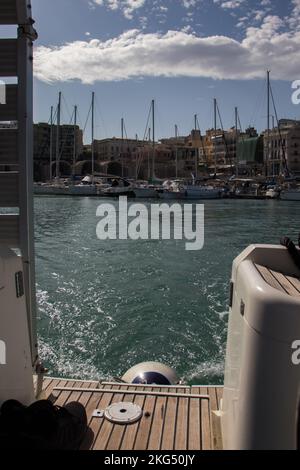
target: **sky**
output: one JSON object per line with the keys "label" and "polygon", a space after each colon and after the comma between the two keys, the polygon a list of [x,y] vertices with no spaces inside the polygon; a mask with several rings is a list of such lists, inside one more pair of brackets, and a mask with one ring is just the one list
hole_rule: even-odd
{"label": "sky", "polygon": [[272,84],[279,117],[300,118],[300,107],[291,103],[292,82],[300,78],[300,0],[55,0],[32,0],[33,13],[39,38],[35,44],[34,67],[34,121],[49,121],[51,106],[57,106],[59,90],[63,93],[62,112],[63,123],[70,123],[74,105],[78,105],[80,126],[86,127],[85,142],[90,140],[90,123],[86,122],[93,90],[96,95],[96,139],[121,135],[121,117],[125,120],[127,137],[144,137],[151,100],[156,99],[156,137],[160,138],[174,135],[174,127],[177,123],[180,135],[187,135],[193,127],[194,114],[198,114],[198,121],[203,132],[213,126],[213,98],[217,98],[224,128],[234,127],[234,107],[238,106],[242,128],[253,125],[262,130],[266,128],[267,112],[266,70],[271,69]]}

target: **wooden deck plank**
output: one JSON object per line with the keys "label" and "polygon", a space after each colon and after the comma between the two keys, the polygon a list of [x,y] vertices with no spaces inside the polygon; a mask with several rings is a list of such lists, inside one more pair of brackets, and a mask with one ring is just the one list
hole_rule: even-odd
{"label": "wooden deck plank", "polygon": [[[105,450],[107,445],[109,441],[110,436],[114,427],[114,424],[104,418],[104,420],[100,430],[95,440],[93,448],[95,450]],[[123,400],[124,395],[122,393],[118,393],[114,393],[111,398],[110,405],[114,404],[112,403],[117,403]],[[119,390],[116,387],[116,392]]]}
{"label": "wooden deck plank", "polygon": [[[85,406],[90,430],[82,444],[81,449],[107,450],[111,451],[118,450],[206,450],[222,448],[219,416],[210,413],[217,409],[218,411],[223,392],[223,387],[154,387],[148,386],[138,387],[133,384],[101,383],[97,392],[93,381],[72,381],[47,378],[46,387],[51,393],[56,386],[68,389],[54,391],[57,398],[56,404],[62,406],[72,401],[78,401]],[[139,422],[126,426],[117,425],[109,422],[104,418],[92,418],[93,411],[98,408],[104,409],[111,404],[120,401],[127,401],[139,404],[143,410],[143,416]],[[163,395],[153,395],[153,390]],[[204,398],[200,396],[208,396],[209,400]],[[100,390],[107,390],[107,393]]]}
{"label": "wooden deck plank", "polygon": [[[126,427],[127,426],[121,425],[115,425],[117,424],[113,425],[111,434],[107,443],[106,450],[119,450],[121,446]],[[134,395],[126,395],[125,399],[124,394],[123,397],[121,401],[123,400],[127,402],[132,402],[134,398]],[[124,389],[124,387],[120,387],[120,391]]]}
{"label": "wooden deck plank", "polygon": [[275,289],[280,291],[286,293],[286,291],[282,286],[274,277],[269,270],[269,269],[263,266],[256,264],[255,265],[255,266],[260,274],[267,284],[268,284]]}
{"label": "wooden deck plank", "polygon": [[143,410],[143,416],[139,425],[135,443],[134,450],[147,450],[154,414],[156,400],[155,396],[147,396],[144,403]]}
{"label": "wooden deck plank", "polygon": [[[126,427],[125,431],[121,445],[121,450],[133,450],[135,443],[140,423],[138,422]],[[145,400],[145,396],[139,395],[135,395],[134,400],[133,402],[139,406],[143,408]]]}
{"label": "wooden deck plank", "polygon": [[177,422],[175,434],[175,449],[179,451],[180,450],[187,450],[188,446],[188,420],[189,404],[189,400],[187,396],[187,398],[179,397],[178,402],[177,418]]}
{"label": "wooden deck plank", "polygon": [[295,288],[299,293],[300,291],[300,279],[296,277],[288,276],[286,276],[289,281]]}
{"label": "wooden deck plank", "polygon": [[208,391],[210,398],[211,425],[212,443],[212,448],[215,450],[222,450],[222,446],[221,425],[220,418],[218,414],[219,410],[219,398],[217,392],[217,387],[208,387]]}
{"label": "wooden deck plank", "polygon": [[[104,422],[104,418],[97,418],[90,416],[89,423],[89,427],[94,436],[91,444],[90,444],[92,449],[99,433]],[[95,404],[96,402],[96,405],[94,409],[99,409],[103,410],[108,406],[109,406],[113,397],[113,394],[94,394],[93,396],[93,400],[96,399]],[[87,440],[84,440],[81,447],[82,449],[86,448],[87,444]]]}
{"label": "wooden deck plank", "polygon": [[[58,398],[55,402],[55,405],[63,407],[65,405],[69,398],[72,393],[71,391],[65,391],[61,392]],[[76,384],[73,382],[67,382],[67,386],[70,387],[72,387]]]}
{"label": "wooden deck plank", "polygon": [[165,418],[166,408],[167,397],[159,396],[156,400],[153,418],[151,430],[149,438],[148,446],[148,450],[159,450],[161,446],[162,435],[164,422]]}
{"label": "wooden deck plank", "polygon": [[[201,450],[201,399],[191,398],[189,406],[189,418],[188,441],[188,450]],[[193,393],[199,393],[198,388],[193,388]]]}
{"label": "wooden deck plank", "polygon": [[[300,297],[300,291],[295,287],[294,283],[291,283],[288,276],[272,270],[270,270],[270,271],[273,276],[282,286],[289,295],[297,297]],[[299,288],[300,286],[300,281],[299,283]]]}
{"label": "wooden deck plank", "polygon": [[[174,450],[174,445],[176,430],[177,418],[178,398],[172,397],[168,397],[166,405],[166,410],[163,431],[161,447],[162,450]],[[170,390],[173,391],[173,389]]]}
{"label": "wooden deck plank", "polygon": [[44,391],[46,395],[47,399],[49,398],[52,393],[54,387],[59,386],[59,384],[63,381],[60,379],[49,379],[49,381],[47,383],[45,388],[43,388]]}
{"label": "wooden deck plank", "polygon": [[223,397],[223,393],[224,387],[216,387],[217,402],[218,406],[218,409],[220,412],[221,408],[221,401]]}
{"label": "wooden deck plank", "polygon": [[[201,446],[203,450],[211,450],[212,448],[211,422],[210,401],[206,400],[201,400]],[[209,393],[208,388],[202,387],[200,389],[200,393],[203,394],[207,394]]]}

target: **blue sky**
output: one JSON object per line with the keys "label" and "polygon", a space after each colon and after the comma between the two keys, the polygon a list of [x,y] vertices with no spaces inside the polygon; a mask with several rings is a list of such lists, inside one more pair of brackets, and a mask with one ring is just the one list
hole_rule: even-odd
{"label": "blue sky", "polygon": [[[124,116],[128,137],[136,135],[143,138],[151,99],[155,98],[157,109],[157,138],[172,135],[176,123],[181,134],[187,134],[193,126],[193,115],[197,112],[202,131],[213,125],[213,97],[218,99],[225,128],[234,126],[234,107],[238,105],[243,126],[254,125],[260,130],[266,126],[266,94],[264,81],[266,69],[271,68],[273,84],[279,115],[284,117],[300,118],[300,108],[291,103],[291,83],[300,77],[300,0],[103,0],[31,0],[39,38],[35,46],[35,121],[48,121],[51,105],[56,105],[58,92],[63,92],[63,121],[70,122],[73,105],[78,104],[81,125],[85,123],[90,103],[92,90],[96,92],[96,138],[102,138],[120,135],[120,119]],[[88,130],[84,138],[87,142],[90,138]]]}

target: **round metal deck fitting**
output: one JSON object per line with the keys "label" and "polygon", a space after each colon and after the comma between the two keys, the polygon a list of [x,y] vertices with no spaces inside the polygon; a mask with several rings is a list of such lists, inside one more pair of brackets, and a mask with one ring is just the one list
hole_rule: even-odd
{"label": "round metal deck fitting", "polygon": [[104,415],[106,419],[113,423],[120,424],[131,424],[136,422],[140,420],[143,414],[141,407],[135,404],[128,402],[121,402],[113,404],[106,409]]}

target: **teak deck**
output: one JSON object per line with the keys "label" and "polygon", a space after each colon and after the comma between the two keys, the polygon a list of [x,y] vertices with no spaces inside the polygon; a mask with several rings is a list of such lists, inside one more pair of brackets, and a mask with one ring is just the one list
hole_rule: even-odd
{"label": "teak deck", "polygon": [[[43,387],[44,395],[57,405],[62,406],[69,402],[78,401],[85,406],[88,418],[89,428],[85,439],[81,447],[84,450],[170,450],[218,450],[222,449],[219,413],[223,387],[200,387],[178,386],[163,387],[159,386],[142,386],[103,382],[81,381],[45,378]],[[139,404],[143,411],[143,416],[139,422],[129,425],[116,425],[103,418],[96,418],[92,416],[96,409],[103,410],[113,403],[124,401]]]}
{"label": "teak deck", "polygon": [[270,269],[266,267],[262,266],[256,264],[255,266],[265,281],[272,287],[278,290],[291,296],[298,297],[300,298],[300,280],[298,277],[286,275]]}

